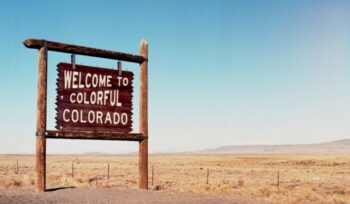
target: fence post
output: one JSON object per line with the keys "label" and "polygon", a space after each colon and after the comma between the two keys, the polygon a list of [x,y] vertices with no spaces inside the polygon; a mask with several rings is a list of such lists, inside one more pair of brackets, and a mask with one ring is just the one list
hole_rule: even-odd
{"label": "fence post", "polygon": [[16,162],[16,174],[20,173],[19,172],[19,169],[18,160]]}
{"label": "fence post", "polygon": [[209,184],[209,168],[207,168],[207,175],[206,184]]}
{"label": "fence post", "polygon": [[279,190],[279,186],[280,180],[279,182],[280,178],[280,175],[278,170],[277,175],[277,187]]}
{"label": "fence post", "polygon": [[153,187],[154,181],[154,165],[152,165],[152,177],[151,184]]}
{"label": "fence post", "polygon": [[108,161],[107,170],[107,180],[109,183],[110,173],[110,165]]}
{"label": "fence post", "polygon": [[73,161],[71,167],[72,177],[74,177],[74,165]]}

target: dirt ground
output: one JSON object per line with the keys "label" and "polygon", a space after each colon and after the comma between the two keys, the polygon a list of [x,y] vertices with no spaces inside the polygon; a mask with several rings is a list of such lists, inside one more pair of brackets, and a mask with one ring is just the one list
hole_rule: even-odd
{"label": "dirt ground", "polygon": [[[157,192],[168,193],[176,193],[183,192],[201,196],[225,197],[247,199],[277,203],[350,203],[350,155],[158,155],[149,157],[149,181],[151,192],[150,196]],[[69,190],[84,189],[84,191],[105,189],[118,190],[132,190],[137,189],[138,163],[138,156],[48,156],[47,165],[47,188],[77,187]],[[33,189],[35,183],[34,156],[8,156],[0,156],[0,188],[5,192],[18,189]],[[25,190],[23,195],[33,195]],[[108,162],[110,167],[110,174],[108,179],[108,166]],[[54,192],[53,195],[58,194],[66,190]],[[153,185],[152,182],[152,169],[153,171]],[[19,169],[17,173],[17,160]]]}
{"label": "dirt ground", "polygon": [[13,189],[0,190],[0,204],[16,203],[31,204],[61,203],[92,203],[96,204],[119,203],[133,203],[137,204],[146,203],[163,203],[170,204],[174,203],[191,204],[204,203],[202,204],[211,203],[218,203],[222,204],[237,203],[243,204],[256,203],[267,203],[265,202],[257,202],[257,201],[231,197],[227,196],[223,197],[208,195],[202,195],[191,193],[179,193],[155,191],[150,191],[130,189],[118,190],[117,189],[103,188],[94,189],[90,188],[72,188],[56,190],[51,192],[37,193],[32,189],[22,189],[19,188]]}

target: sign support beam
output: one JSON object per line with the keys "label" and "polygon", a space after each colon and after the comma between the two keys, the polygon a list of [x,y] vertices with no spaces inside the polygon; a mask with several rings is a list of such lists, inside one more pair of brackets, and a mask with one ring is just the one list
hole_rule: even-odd
{"label": "sign support beam", "polygon": [[38,76],[38,84],[37,107],[37,113],[36,136],[36,172],[37,176],[36,189],[37,192],[44,192],[46,188],[46,138],[45,134],[46,128],[46,124],[47,88],[47,47],[45,43],[44,46],[39,49],[39,53]]}
{"label": "sign support beam", "polygon": [[65,53],[82,55],[89,56],[104,58],[108,59],[119,60],[137,63],[141,63],[146,60],[146,59],[140,56],[119,52],[100,49],[92,48],[91,47],[79,46],[76,45],[44,40],[34,39],[26,39],[23,43],[27,48],[38,49],[39,49],[44,46],[44,43],[48,44],[47,45],[47,49],[53,51],[61,52]]}
{"label": "sign support beam", "polygon": [[[139,188],[144,189],[148,189],[148,60],[146,60],[140,64],[140,125],[139,123],[140,133],[146,138],[139,142]],[[142,40],[140,46],[140,55],[146,59],[148,59],[148,43],[144,40]]]}

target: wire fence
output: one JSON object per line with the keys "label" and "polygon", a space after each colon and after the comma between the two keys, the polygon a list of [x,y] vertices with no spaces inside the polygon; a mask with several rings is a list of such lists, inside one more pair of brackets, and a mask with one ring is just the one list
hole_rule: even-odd
{"label": "wire fence", "polygon": [[[163,162],[149,162],[149,182],[150,188],[170,190],[187,190],[199,185],[205,186],[226,185],[236,188],[267,186],[278,189],[283,188],[299,188],[303,186],[312,186],[315,188],[330,188],[333,186],[350,186],[350,162],[335,163],[328,165],[330,163],[293,163],[274,165],[267,163],[263,165],[259,164],[243,165],[221,165],[220,163],[204,165],[189,162],[186,164],[177,163],[171,164]],[[69,185],[70,186],[94,186],[137,188],[138,174],[138,164],[136,159],[131,160],[128,158],[120,161],[95,159],[82,160],[75,158],[56,159],[48,159],[47,166],[47,178],[48,186],[52,187]],[[34,167],[32,162],[16,160],[4,161],[0,160],[0,179],[4,180],[12,178],[32,178],[30,184],[34,185],[32,180],[35,180]]]}

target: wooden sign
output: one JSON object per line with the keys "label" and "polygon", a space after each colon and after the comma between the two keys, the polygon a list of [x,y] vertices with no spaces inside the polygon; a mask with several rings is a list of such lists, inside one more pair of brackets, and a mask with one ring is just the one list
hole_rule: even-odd
{"label": "wooden sign", "polygon": [[[38,79],[36,140],[36,180],[35,189],[39,192],[46,192],[46,139],[83,139],[106,140],[118,140],[137,141],[139,145],[139,177],[138,184],[140,189],[148,189],[148,74],[148,43],[144,40],[141,41],[140,48],[140,55],[135,55],[116,51],[100,49],[52,41],[33,39],[27,39],[22,43],[28,48],[38,49]],[[48,51],[54,51],[64,53],[96,57],[121,61],[126,61],[139,64],[140,69],[139,126],[139,133],[130,133],[132,130],[132,115],[133,73],[124,71],[119,75],[117,70],[77,65],[73,68],[72,64],[62,63],[58,64],[57,94],[56,101],[56,128],[59,130],[47,130],[47,91]]]}
{"label": "wooden sign", "polygon": [[57,89],[56,106],[57,104],[56,127],[59,130],[100,131],[132,132],[132,113],[133,73],[128,71],[122,71],[120,76],[117,70],[102,68],[79,65],[75,65],[74,70],[72,64],[64,63],[57,64],[58,70]]}

